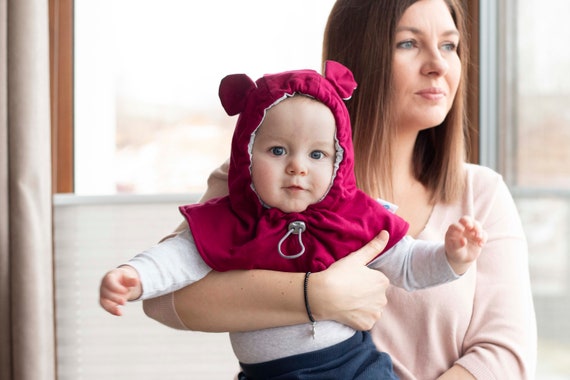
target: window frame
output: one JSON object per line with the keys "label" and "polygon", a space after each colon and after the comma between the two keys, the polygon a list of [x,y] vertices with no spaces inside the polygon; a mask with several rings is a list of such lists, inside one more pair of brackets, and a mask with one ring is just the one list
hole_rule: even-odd
{"label": "window frame", "polygon": [[74,24],[73,9],[74,0],[49,0],[50,73],[51,122],[52,166],[52,193],[74,193],[74,126],[73,119],[74,97],[73,86],[74,81],[73,52],[73,28]]}

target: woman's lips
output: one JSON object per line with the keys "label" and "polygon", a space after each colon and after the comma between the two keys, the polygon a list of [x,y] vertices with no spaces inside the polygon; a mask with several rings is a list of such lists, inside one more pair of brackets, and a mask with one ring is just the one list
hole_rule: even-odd
{"label": "woman's lips", "polygon": [[426,99],[431,100],[439,100],[445,97],[445,92],[439,88],[427,88],[416,92],[416,95],[418,95]]}

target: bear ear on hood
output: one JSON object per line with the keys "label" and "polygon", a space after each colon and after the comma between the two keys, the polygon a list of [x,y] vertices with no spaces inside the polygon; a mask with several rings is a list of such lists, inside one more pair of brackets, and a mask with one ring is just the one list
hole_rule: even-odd
{"label": "bear ear on hood", "polygon": [[327,60],[325,63],[325,78],[331,83],[338,93],[342,99],[347,100],[351,97],[353,93],[357,86],[357,84],[352,73],[348,68],[341,64],[335,61]]}
{"label": "bear ear on hood", "polygon": [[224,77],[221,81],[218,94],[223,107],[229,116],[233,116],[243,111],[245,106],[248,93],[257,86],[255,84],[246,74],[234,74]]}

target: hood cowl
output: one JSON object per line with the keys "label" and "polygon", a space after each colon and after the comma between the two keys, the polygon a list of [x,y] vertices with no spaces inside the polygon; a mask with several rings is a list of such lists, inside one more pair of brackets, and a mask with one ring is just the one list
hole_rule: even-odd
{"label": "hood cowl", "polygon": [[[221,102],[228,115],[239,115],[232,141],[232,151],[228,176],[229,196],[215,199],[200,205],[181,206],[180,210],[188,222],[198,249],[205,262],[216,271],[258,268],[299,272],[323,270],[333,262],[361,247],[383,229],[388,230],[391,236],[386,250],[407,233],[408,224],[400,218],[392,214],[357,188],[354,173],[354,153],[351,136],[350,118],[343,100],[350,98],[356,86],[352,73],[338,62],[326,61],[324,76],[313,70],[298,70],[266,75],[253,82],[246,74],[234,74],[226,77],[221,81],[219,92]],[[336,139],[340,148],[337,152],[341,158],[329,191],[321,201],[311,205],[303,213],[285,213],[275,208],[267,208],[260,201],[251,184],[251,156],[248,148],[253,135],[262,122],[268,109],[285,99],[298,94],[312,97],[326,105],[333,113],[336,124]],[[284,240],[291,222],[304,222],[305,228],[301,235],[291,234]],[[305,250],[298,258],[284,258],[279,253],[280,249],[289,255]]]}

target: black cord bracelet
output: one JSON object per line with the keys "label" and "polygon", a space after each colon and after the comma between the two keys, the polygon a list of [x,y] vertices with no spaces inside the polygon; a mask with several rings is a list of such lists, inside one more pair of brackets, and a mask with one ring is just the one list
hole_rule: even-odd
{"label": "black cord bracelet", "polygon": [[312,324],[312,333],[313,339],[315,336],[315,329],[316,321],[313,316],[311,312],[311,311],[308,298],[308,282],[311,272],[307,272],[305,275],[304,282],[304,299],[306,311],[309,319]]}

